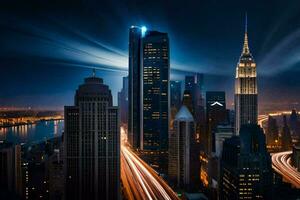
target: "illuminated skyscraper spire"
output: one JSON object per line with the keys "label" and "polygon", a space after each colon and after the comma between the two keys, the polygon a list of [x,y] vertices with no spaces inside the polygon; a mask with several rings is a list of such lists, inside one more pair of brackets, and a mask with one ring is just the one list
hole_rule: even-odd
{"label": "illuminated skyscraper spire", "polygon": [[245,22],[245,32],[243,50],[236,68],[235,89],[235,112],[236,124],[235,122],[236,133],[238,136],[241,125],[246,124],[257,124],[258,105],[257,104],[257,82],[256,75],[257,77],[256,68],[256,64],[250,52],[248,44],[247,25],[247,15],[246,13]]}
{"label": "illuminated skyscraper spire", "polygon": [[247,26],[248,26],[247,14],[246,12],[245,19],[245,28],[244,43],[243,48],[242,55],[249,55],[250,53],[248,42]]}

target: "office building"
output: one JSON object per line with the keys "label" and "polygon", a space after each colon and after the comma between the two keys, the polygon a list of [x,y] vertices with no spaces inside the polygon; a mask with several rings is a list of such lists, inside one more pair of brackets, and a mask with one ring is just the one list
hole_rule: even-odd
{"label": "office building", "polygon": [[120,199],[120,144],[118,108],[113,106],[112,95],[108,86],[104,84],[102,79],[95,76],[95,71],[91,77],[85,78],[84,83],[80,85],[76,91],[75,98],[75,106],[65,106],[65,116],[64,151],[65,155],[64,157],[66,196],[66,199]]}
{"label": "office building", "polygon": [[207,91],[206,94],[206,105],[207,119],[210,119],[211,122],[213,127],[216,127],[217,125],[224,124],[228,124],[229,122],[227,109],[226,111],[226,103],[225,92],[221,91]]}
{"label": "office building", "polygon": [[171,108],[173,107],[177,109],[177,111],[180,109],[181,105],[181,81],[170,81],[170,102]]}
{"label": "office building", "polygon": [[173,123],[175,116],[179,110],[182,104],[181,97],[181,81],[170,81],[170,109],[171,114],[170,119],[170,129],[174,128],[173,127]]}
{"label": "office building", "polygon": [[198,123],[204,123],[204,104],[203,89],[204,77],[202,73],[196,73],[195,75],[191,76],[186,76],[185,79],[185,90],[190,91],[190,93],[192,97],[193,113],[195,120]]}
{"label": "office building", "polygon": [[291,150],[292,146],[292,141],[290,129],[288,125],[286,115],[284,115],[283,118],[283,125],[281,133],[281,147],[282,151],[286,151]]}
{"label": "office building", "polygon": [[135,149],[140,148],[141,137],[142,126],[141,128],[142,114],[142,106],[141,102],[142,94],[142,68],[141,61],[142,63],[141,52],[142,28],[136,26],[132,26],[129,30],[129,65],[128,88],[128,141],[131,146]]}
{"label": "office building", "polygon": [[226,105],[225,92],[221,91],[207,91],[206,94],[206,112],[207,118],[206,116],[207,122],[207,129],[208,133],[207,134],[207,138],[203,138],[209,141],[207,141],[208,145],[208,149],[207,152],[211,152],[211,151],[215,152],[216,148],[215,146],[216,138],[216,129],[218,125],[226,125],[229,123],[227,110],[226,109]]}
{"label": "office building", "polygon": [[289,119],[289,123],[290,129],[292,135],[297,136],[299,137],[300,133],[300,123],[298,118],[298,114],[295,109],[293,109]]}
{"label": "office building", "polygon": [[225,125],[218,125],[216,129],[215,136],[215,144],[216,150],[215,148],[215,153],[218,158],[221,158],[223,148],[223,144],[225,140],[231,138],[233,136],[234,132],[234,128],[229,124]]}
{"label": "office building", "polygon": [[182,105],[185,105],[189,110],[192,115],[194,115],[194,109],[192,95],[190,90],[184,90],[182,101]]}
{"label": "office building", "polygon": [[266,133],[267,146],[271,147],[269,148],[277,147],[279,144],[279,129],[277,124],[277,120],[274,117],[270,116],[268,118],[268,125]]}
{"label": "office building", "polygon": [[246,124],[241,127],[239,136],[234,136],[224,141],[220,169],[221,169],[220,176],[220,200],[252,199],[272,199],[272,174],[271,159],[269,154],[266,149],[265,138],[262,128],[255,124]]}
{"label": "office building", "polygon": [[170,74],[169,43],[168,34],[155,31],[146,31],[142,38],[142,65],[143,69],[142,100],[142,106],[143,110],[142,114],[141,131],[141,144],[140,148],[143,153],[145,161],[147,162],[157,170],[165,174],[167,170],[167,161],[168,157],[167,153],[168,149],[169,119],[170,98],[169,94]]}
{"label": "office building", "polygon": [[238,63],[236,68],[235,87],[235,128],[235,132],[237,135],[242,124],[257,124],[258,113],[257,92],[257,79],[256,64],[251,53],[250,52],[248,43],[247,20],[246,18],[245,34],[244,37],[244,43],[241,56]]}
{"label": "office building", "polygon": [[192,115],[186,106],[182,106],[177,114],[176,114],[173,126],[170,136],[169,157],[169,178],[174,185],[178,188],[182,189],[186,191],[191,191],[196,188],[199,183],[200,162],[199,157],[199,153],[195,152],[195,145],[197,145],[195,138],[195,128],[196,128],[193,116]]}
{"label": "office building", "polygon": [[292,155],[292,164],[299,172],[300,170],[300,146],[295,145],[293,146]]}
{"label": "office building", "polygon": [[122,88],[120,92],[118,92],[118,103],[120,115],[120,122],[122,126],[126,126],[127,128],[128,120],[128,77],[123,77],[123,83]]}
{"label": "office building", "polygon": [[16,195],[19,199],[22,195],[22,189],[21,156],[21,146],[19,145],[15,145],[11,143],[7,143],[5,142],[0,144],[0,194],[4,195],[4,198],[9,198],[13,197],[12,194]]}

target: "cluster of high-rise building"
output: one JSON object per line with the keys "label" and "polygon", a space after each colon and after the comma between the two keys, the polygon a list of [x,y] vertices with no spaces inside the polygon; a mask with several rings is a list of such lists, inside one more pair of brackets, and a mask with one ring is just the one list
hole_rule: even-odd
{"label": "cluster of high-rise building", "polygon": [[[86,78],[76,91],[73,106],[65,106],[64,114],[65,124],[63,138],[63,144],[56,154],[50,157],[47,166],[49,176],[47,193],[51,190],[50,199],[60,198],[69,199],[121,199],[120,166],[120,126],[126,129],[128,144],[141,158],[166,179],[172,188],[179,193],[183,192],[188,200],[191,193],[198,193],[203,192],[211,199],[233,200],[238,199],[273,199],[273,173],[271,165],[271,158],[266,145],[276,146],[279,140],[279,129],[275,118],[269,117],[266,138],[262,128],[258,124],[258,96],[256,64],[249,48],[247,26],[247,21],[242,52],[236,67],[234,106],[234,114],[226,107],[226,95],[224,91],[204,91],[204,75],[200,73],[185,75],[184,85],[182,80],[170,80],[170,47],[168,34],[152,30],[148,30],[144,27],[132,26],[129,30],[129,76],[123,78],[123,88],[118,94],[118,107],[114,106],[111,91],[101,78],[97,78],[94,71],[92,76]],[[22,182],[18,182],[21,171],[20,164],[20,147],[2,146],[0,150],[0,163],[1,187],[6,187],[9,191],[22,193],[21,186]],[[281,134],[281,150],[291,150],[292,146],[291,135],[300,135],[298,114],[293,110],[289,120],[284,116]],[[299,148],[294,147],[294,164],[299,167]],[[32,190],[33,186],[29,187],[25,180],[26,187]],[[28,167],[24,165],[25,174]]]}

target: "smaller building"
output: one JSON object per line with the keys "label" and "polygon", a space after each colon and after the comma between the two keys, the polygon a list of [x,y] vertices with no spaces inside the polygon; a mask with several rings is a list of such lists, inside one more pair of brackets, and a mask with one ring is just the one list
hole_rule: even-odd
{"label": "smaller building", "polygon": [[287,123],[287,118],[285,114],[283,117],[283,125],[281,135],[281,150],[284,151],[290,151],[292,147],[292,141],[290,129]]}
{"label": "smaller building", "polygon": [[[8,194],[12,194],[16,195],[20,197],[22,194],[22,190],[21,159],[21,146],[19,145],[15,145],[11,143],[5,143],[5,142],[0,144],[0,195],[3,192]],[[7,194],[3,194],[4,196]]]}
{"label": "smaller building", "polygon": [[298,171],[300,171],[300,146],[295,146],[297,145],[293,146],[292,158],[292,162],[294,167],[297,168]]}
{"label": "smaller building", "polygon": [[223,142],[224,144],[225,139],[232,137],[234,133],[234,128],[230,125],[218,125],[216,131],[215,135],[216,135],[215,139],[215,143],[216,149],[215,153],[217,157],[221,157],[223,146]]}
{"label": "smaller building", "polygon": [[182,106],[179,111],[175,117],[173,130],[170,135],[169,156],[169,178],[176,188],[185,190],[186,191],[191,191],[198,183],[200,167],[199,165],[200,161],[199,158],[199,154],[193,150],[195,146],[195,126],[194,119],[192,115],[186,106]]}
{"label": "smaller building", "polygon": [[255,199],[272,199],[272,177],[273,173],[271,165],[271,159],[270,155],[267,151],[265,141],[265,136],[262,128],[255,124],[242,125],[240,130],[239,137],[235,136],[225,140],[223,147],[222,156],[220,164],[220,200]]}

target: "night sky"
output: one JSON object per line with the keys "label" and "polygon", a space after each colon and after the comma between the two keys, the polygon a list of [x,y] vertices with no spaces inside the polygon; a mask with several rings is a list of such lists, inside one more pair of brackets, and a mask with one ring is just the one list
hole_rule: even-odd
{"label": "night sky", "polygon": [[15,106],[60,109],[65,105],[73,104],[73,95],[78,85],[83,82],[83,78],[90,75],[93,67],[98,68],[97,73],[112,90],[115,105],[117,93],[121,88],[121,77],[127,75],[128,61],[128,30],[131,25],[144,25],[148,28],[168,33],[170,38],[172,79],[183,79],[184,75],[193,72],[205,72],[205,90],[225,90],[227,94],[228,105],[232,105],[235,68],[241,52],[243,40],[245,12],[248,12],[248,30],[250,49],[257,63],[259,80],[259,97],[261,109],[270,106],[279,108],[288,105],[297,107],[300,97],[300,4],[299,0],[283,1],[264,1],[260,0],[250,1],[218,1],[214,0],[206,1],[186,1],[167,0],[163,1],[153,0],[149,1],[121,0],[90,0],[74,1],[52,0],[20,1],[8,0],[9,4],[1,0],[0,15],[0,106]]}

